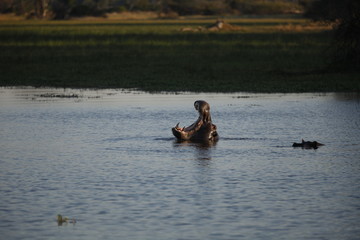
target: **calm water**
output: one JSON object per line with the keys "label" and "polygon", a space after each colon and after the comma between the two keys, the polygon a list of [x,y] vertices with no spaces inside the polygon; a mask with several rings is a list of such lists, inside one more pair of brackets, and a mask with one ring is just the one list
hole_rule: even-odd
{"label": "calm water", "polygon": [[[247,94],[151,94],[110,90],[92,91],[41,89],[0,89],[0,234],[2,239],[166,239],[265,239],[360,239],[360,104],[358,96],[335,94],[320,95],[316,94],[267,95]],[[175,142],[170,129],[180,120],[180,125],[189,125],[198,118],[193,106],[193,101],[203,99],[210,102],[213,122],[217,125],[221,140],[214,146]],[[316,150],[308,150],[291,147],[293,142],[298,142],[302,140],[316,140],[326,145]],[[76,218],[77,223],[58,226],[56,219],[57,214]]]}

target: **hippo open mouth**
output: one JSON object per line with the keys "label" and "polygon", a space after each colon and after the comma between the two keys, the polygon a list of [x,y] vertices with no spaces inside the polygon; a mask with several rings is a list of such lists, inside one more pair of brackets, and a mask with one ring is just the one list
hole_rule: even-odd
{"label": "hippo open mouth", "polygon": [[180,140],[201,141],[214,141],[218,140],[219,136],[218,137],[216,125],[212,124],[210,112],[210,107],[208,103],[201,100],[197,100],[194,104],[195,109],[199,112],[199,118],[191,125],[187,127],[179,127],[179,123],[174,127],[172,129],[173,134],[176,138]]}

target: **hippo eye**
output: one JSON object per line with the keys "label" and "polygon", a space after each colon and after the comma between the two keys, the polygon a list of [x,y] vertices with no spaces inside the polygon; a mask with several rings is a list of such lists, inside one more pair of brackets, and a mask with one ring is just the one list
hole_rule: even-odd
{"label": "hippo eye", "polygon": [[199,110],[198,109],[199,105],[198,102],[196,102],[194,103],[195,109]]}

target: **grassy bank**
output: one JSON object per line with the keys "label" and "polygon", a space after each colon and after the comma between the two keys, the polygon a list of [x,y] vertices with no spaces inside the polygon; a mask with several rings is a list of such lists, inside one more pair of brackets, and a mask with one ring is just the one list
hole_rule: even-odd
{"label": "grassy bank", "polygon": [[136,88],[147,91],[189,91],[222,92],[247,91],[254,92],[291,92],[360,91],[360,75],[355,72],[338,73],[328,68],[328,57],[332,36],[329,26],[314,25],[303,19],[269,18],[228,19],[231,24],[241,27],[239,31],[209,32],[182,32],[178,30],[184,27],[196,29],[197,26],[204,26],[215,21],[211,19],[130,21],[91,20],[83,21],[0,21],[0,86],[37,86],[88,88]]}

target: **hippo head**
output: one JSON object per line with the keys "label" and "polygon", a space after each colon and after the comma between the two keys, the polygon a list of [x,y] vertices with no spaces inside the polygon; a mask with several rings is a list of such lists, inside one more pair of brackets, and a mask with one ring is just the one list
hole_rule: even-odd
{"label": "hippo head", "polygon": [[294,142],[292,146],[295,147],[300,147],[306,149],[316,149],[321,146],[323,146],[325,145],[316,141],[304,141],[303,138],[301,143],[296,143]]}
{"label": "hippo head", "polygon": [[191,125],[187,127],[179,127],[179,123],[174,127],[172,129],[173,134],[176,138],[180,140],[201,141],[216,141],[219,137],[216,130],[217,130],[216,125],[212,124],[210,112],[210,105],[206,102],[202,100],[194,101],[194,108],[198,111],[199,115],[198,119]]}

